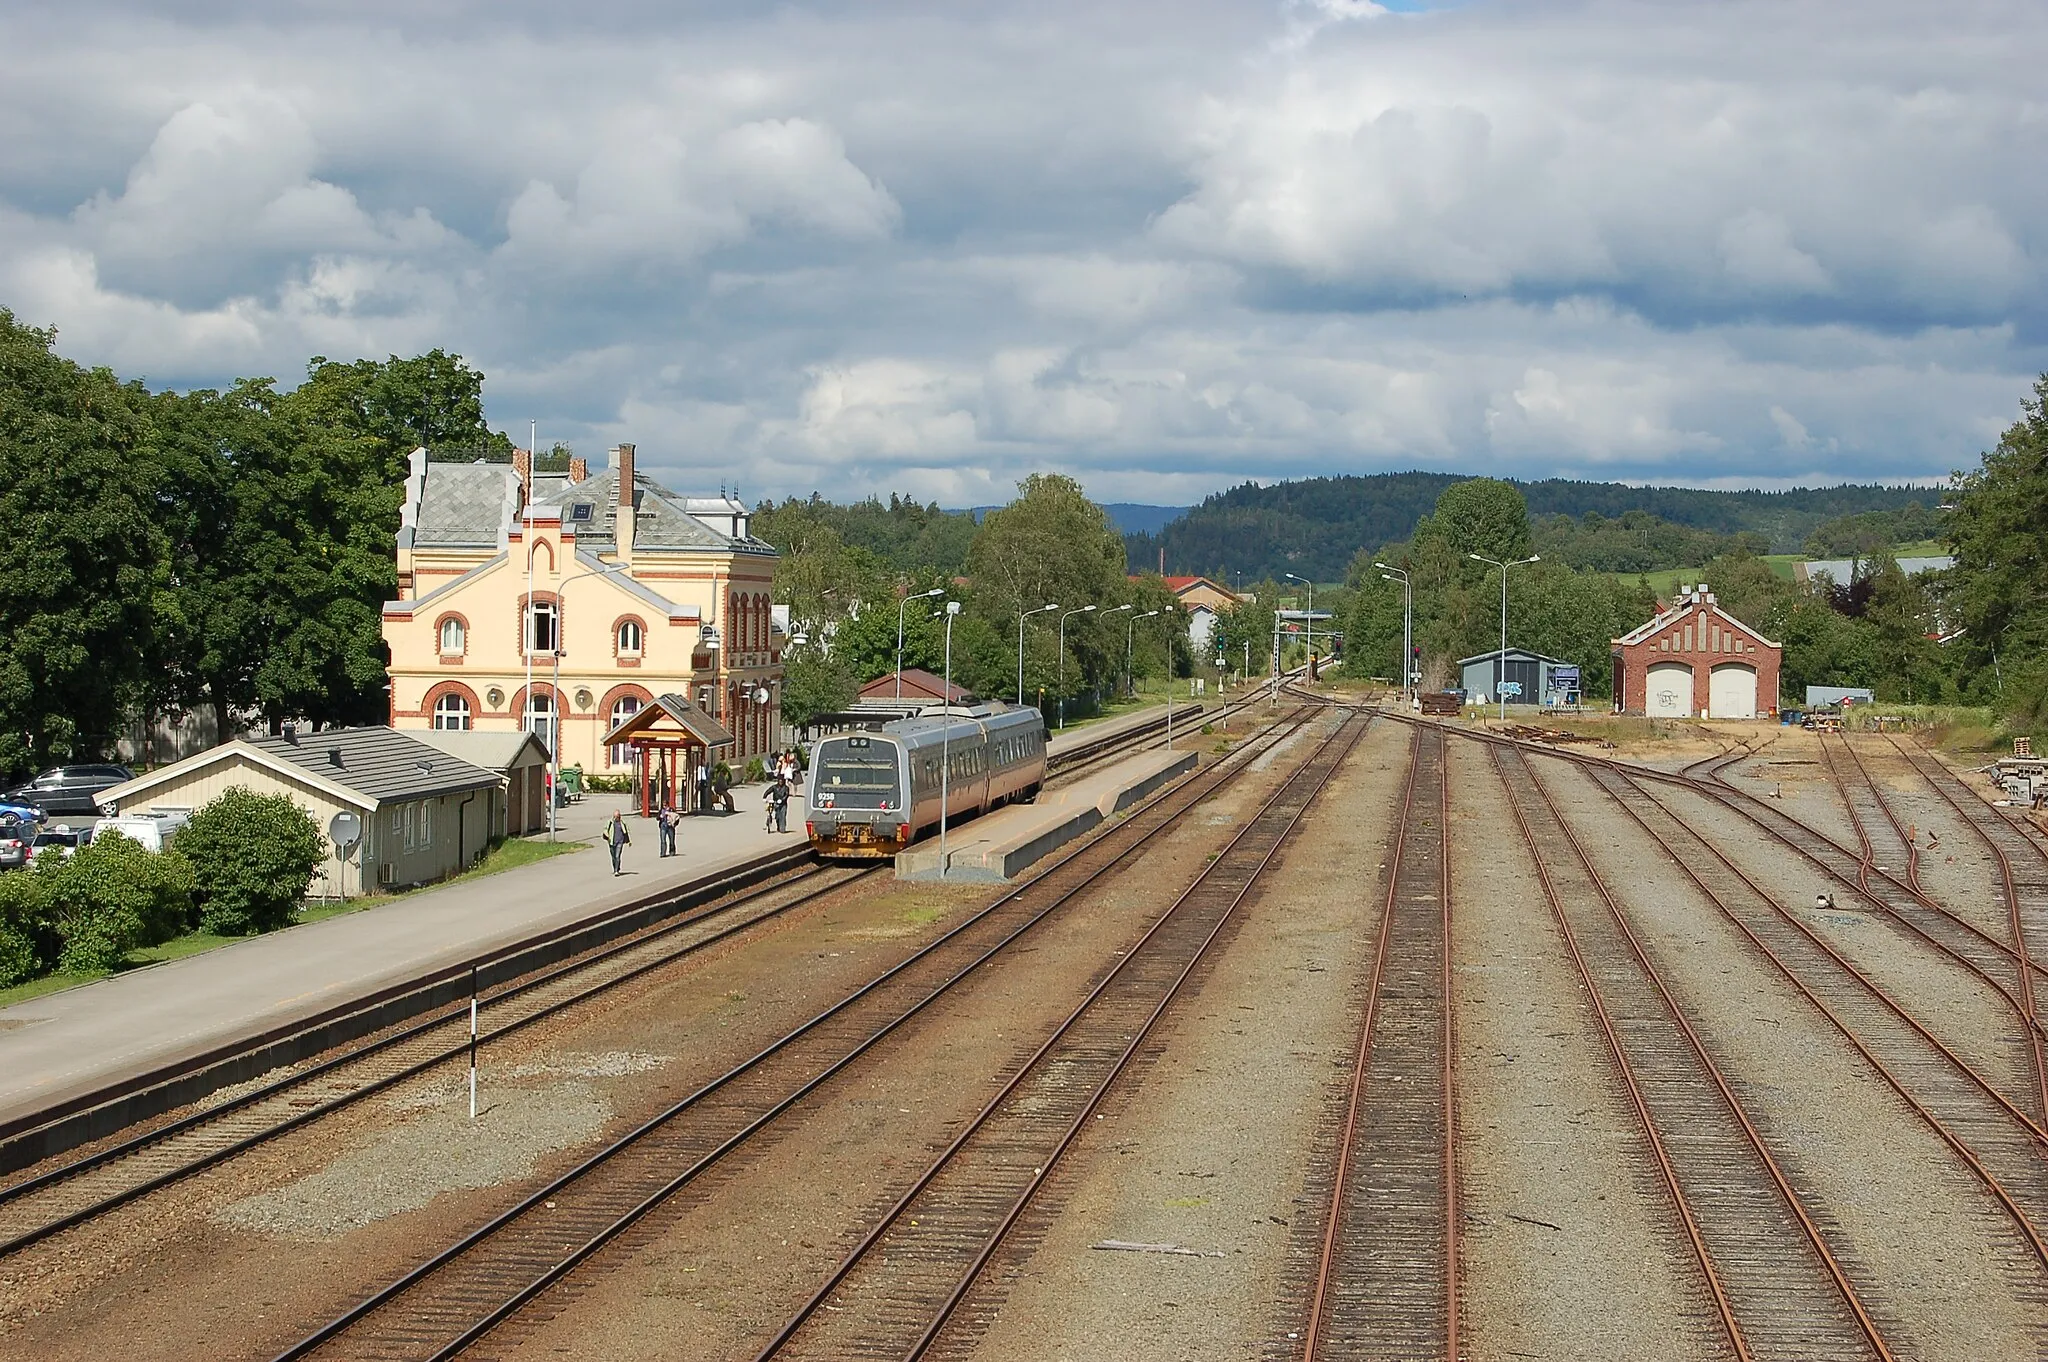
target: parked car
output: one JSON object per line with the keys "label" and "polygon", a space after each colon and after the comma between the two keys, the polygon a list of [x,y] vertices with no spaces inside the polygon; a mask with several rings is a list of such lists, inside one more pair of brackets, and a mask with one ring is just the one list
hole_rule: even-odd
{"label": "parked car", "polygon": [[127,837],[151,852],[161,852],[176,832],[190,821],[190,815],[181,811],[125,815],[102,820],[94,827],[94,839],[114,832]]}
{"label": "parked car", "polygon": [[36,834],[28,850],[28,858],[30,862],[48,855],[56,855],[68,858],[76,854],[78,849],[90,843],[92,836],[91,830],[73,829],[62,825]]}
{"label": "parked car", "polygon": [[82,764],[48,769],[27,784],[0,795],[0,800],[29,805],[47,814],[81,814],[90,816],[98,813],[97,796],[106,790],[134,778],[132,770],[119,764]]}
{"label": "parked car", "polygon": [[22,818],[12,814],[0,813],[0,870],[22,868],[28,863],[30,848],[37,831],[37,823],[31,818]]}
{"label": "parked car", "polygon": [[29,804],[0,801],[0,822],[10,818],[27,823],[39,823],[42,819],[42,811]]}

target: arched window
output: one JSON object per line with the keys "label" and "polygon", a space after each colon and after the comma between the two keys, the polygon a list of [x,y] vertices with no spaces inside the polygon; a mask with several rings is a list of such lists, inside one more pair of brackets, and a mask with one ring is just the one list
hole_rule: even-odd
{"label": "arched window", "polygon": [[[639,696],[627,695],[614,700],[609,717],[609,729],[615,729],[636,714],[643,704]],[[609,763],[615,767],[631,767],[634,759],[634,748],[629,744],[616,744],[609,749]]]}
{"label": "arched window", "polygon": [[619,624],[617,636],[617,651],[621,656],[638,655],[643,649],[643,633],[641,624],[636,620],[628,619]]}
{"label": "arched window", "polygon": [[459,617],[449,616],[441,621],[439,629],[439,651],[442,656],[461,656],[465,650],[466,632],[463,621]]}
{"label": "arched window", "polygon": [[446,693],[439,697],[435,704],[432,720],[433,728],[441,730],[469,730],[472,725],[471,709],[466,697],[458,693]]}
{"label": "arched window", "polygon": [[539,737],[551,756],[555,753],[557,727],[554,701],[552,695],[544,692],[538,692],[529,696],[526,709],[525,728]]}
{"label": "arched window", "polygon": [[559,636],[559,619],[556,604],[548,599],[531,602],[528,609],[527,630],[527,646],[531,653],[552,653],[558,650]]}

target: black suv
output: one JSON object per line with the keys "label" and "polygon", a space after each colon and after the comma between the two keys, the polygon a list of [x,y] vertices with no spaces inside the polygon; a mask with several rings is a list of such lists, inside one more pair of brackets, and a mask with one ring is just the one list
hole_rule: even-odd
{"label": "black suv", "polygon": [[98,815],[97,796],[109,788],[133,779],[132,770],[117,764],[85,764],[52,768],[41,773],[32,781],[0,796],[0,800],[33,806],[48,814],[80,814],[91,816]]}

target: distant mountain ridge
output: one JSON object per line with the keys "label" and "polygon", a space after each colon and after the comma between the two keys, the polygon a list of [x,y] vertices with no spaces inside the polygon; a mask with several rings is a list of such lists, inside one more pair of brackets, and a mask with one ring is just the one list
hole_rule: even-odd
{"label": "distant mountain ridge", "polygon": [[[1127,558],[1134,572],[1157,568],[1162,547],[1171,573],[1242,574],[1246,581],[1292,572],[1322,581],[1339,580],[1356,552],[1405,540],[1445,488],[1471,475],[1414,471],[1317,478],[1260,486],[1249,483],[1213,495],[1152,531],[1126,530]],[[1796,551],[1820,522],[1863,512],[1897,510],[1916,500],[1928,504],[1941,498],[1940,489],[1854,485],[1782,491],[1717,491],[1558,479],[1516,483],[1526,497],[1532,518],[1595,512],[1610,519],[1636,509],[1682,525],[1723,534],[1751,531],[1767,537],[1774,551]]]}

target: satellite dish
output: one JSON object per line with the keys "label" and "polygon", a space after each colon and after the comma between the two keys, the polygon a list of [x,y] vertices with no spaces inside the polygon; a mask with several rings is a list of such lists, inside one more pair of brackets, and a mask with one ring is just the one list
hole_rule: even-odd
{"label": "satellite dish", "polygon": [[327,830],[328,837],[340,853],[360,839],[362,832],[362,822],[357,814],[345,810],[336,813],[330,820]]}

